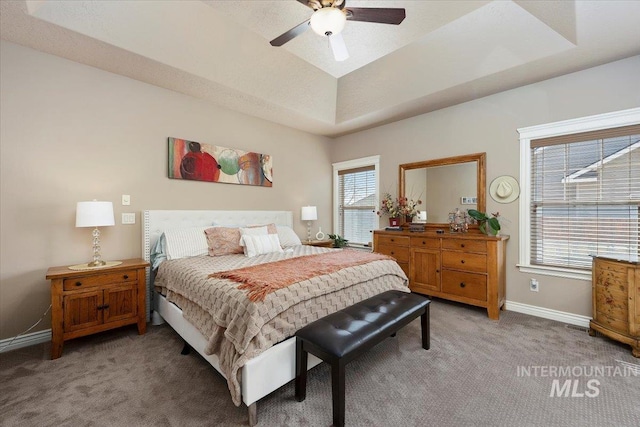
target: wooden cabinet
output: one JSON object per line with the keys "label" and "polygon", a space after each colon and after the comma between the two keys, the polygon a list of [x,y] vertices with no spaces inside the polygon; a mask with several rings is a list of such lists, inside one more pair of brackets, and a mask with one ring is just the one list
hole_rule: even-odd
{"label": "wooden cabinet", "polygon": [[608,337],[631,346],[633,356],[640,357],[640,263],[611,259],[604,257],[593,257],[592,286],[593,318],[590,322],[589,335],[594,336],[597,331]]}
{"label": "wooden cabinet", "polygon": [[146,333],[146,325],[145,268],[150,264],[140,259],[129,259],[114,267],[80,270],[71,270],[66,266],[49,268],[46,278],[51,281],[52,309],[52,339],[51,358],[61,357],[64,341],[83,336],[130,324],[137,324],[139,334]]}
{"label": "wooden cabinet", "polygon": [[410,289],[414,292],[482,307],[486,308],[491,319],[498,319],[500,309],[504,304],[506,298],[505,265],[505,247],[509,236],[488,236],[478,233],[453,234],[449,233],[439,234],[434,231],[416,232],[375,230],[374,235],[374,251],[394,257],[408,276]]}

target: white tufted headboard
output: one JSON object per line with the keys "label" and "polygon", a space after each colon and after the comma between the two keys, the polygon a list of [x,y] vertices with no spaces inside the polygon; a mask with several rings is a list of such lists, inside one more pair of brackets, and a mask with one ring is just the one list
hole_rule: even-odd
{"label": "white tufted headboard", "polygon": [[[144,210],[142,216],[142,248],[143,252],[142,256],[145,261],[150,262],[151,249],[155,247],[157,241],[165,230],[210,225],[231,225],[235,226],[272,223],[293,227],[293,215],[291,211],[221,211],[199,210]],[[147,268],[146,282],[147,320],[149,320],[151,308],[151,299],[153,294],[152,279],[150,268]]]}

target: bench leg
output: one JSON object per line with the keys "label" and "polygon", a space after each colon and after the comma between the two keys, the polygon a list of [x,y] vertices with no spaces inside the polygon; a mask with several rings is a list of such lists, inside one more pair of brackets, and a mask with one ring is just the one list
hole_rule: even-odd
{"label": "bench leg", "polygon": [[303,343],[300,338],[296,338],[296,369],[295,390],[295,394],[297,401],[301,402],[305,400],[306,396],[307,365],[308,354],[303,348]]}
{"label": "bench leg", "polygon": [[344,427],[345,419],[345,365],[340,359],[332,362],[331,366],[332,388],[333,423],[334,427]]}
{"label": "bench leg", "polygon": [[426,305],[425,311],[421,316],[422,345],[423,349],[429,350],[430,346],[430,332],[429,305]]}

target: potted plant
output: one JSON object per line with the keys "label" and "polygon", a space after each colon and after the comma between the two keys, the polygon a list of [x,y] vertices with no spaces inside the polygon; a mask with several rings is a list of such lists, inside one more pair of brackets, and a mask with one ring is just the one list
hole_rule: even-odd
{"label": "potted plant", "polygon": [[348,242],[348,240],[337,234],[329,234],[329,238],[334,240],[333,247],[336,248],[341,248],[346,246]]}
{"label": "potted plant", "polygon": [[485,234],[488,235],[496,236],[501,228],[500,224],[498,220],[499,212],[492,213],[490,218],[487,214],[473,209],[469,209],[468,213],[472,218],[478,222],[480,231]]}

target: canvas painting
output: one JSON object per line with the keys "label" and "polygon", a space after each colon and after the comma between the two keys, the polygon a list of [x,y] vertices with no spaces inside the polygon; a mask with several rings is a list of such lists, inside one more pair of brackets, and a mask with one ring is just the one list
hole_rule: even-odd
{"label": "canvas painting", "polygon": [[270,155],[211,145],[171,137],[168,138],[169,146],[169,178],[261,186],[266,187],[272,187],[272,159]]}

